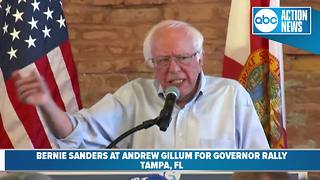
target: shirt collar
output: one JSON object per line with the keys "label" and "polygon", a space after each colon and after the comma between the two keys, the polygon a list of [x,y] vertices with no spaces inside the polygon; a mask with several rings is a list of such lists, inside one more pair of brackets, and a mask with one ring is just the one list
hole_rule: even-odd
{"label": "shirt collar", "polygon": [[[202,70],[200,73],[200,80],[196,95],[194,96],[197,98],[192,98],[196,101],[200,96],[204,94],[205,90],[206,79],[204,74]],[[155,81],[155,86],[157,90],[158,96],[164,98],[164,91],[160,84],[156,79]]]}

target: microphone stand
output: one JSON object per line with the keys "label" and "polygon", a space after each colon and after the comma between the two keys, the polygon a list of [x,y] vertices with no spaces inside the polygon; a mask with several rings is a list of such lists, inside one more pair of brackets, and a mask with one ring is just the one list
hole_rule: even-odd
{"label": "microphone stand", "polygon": [[146,129],[151,127],[156,124],[158,124],[159,120],[160,120],[160,116],[156,117],[156,118],[144,121],[143,123],[131,129],[130,129],[124,133],[122,134],[108,145],[106,148],[107,149],[111,149],[116,146],[115,145],[128,136],[133,133],[142,129]]}
{"label": "microphone stand", "polygon": [[171,121],[171,117],[173,110],[174,105],[180,94],[179,90],[175,87],[169,87],[168,89],[168,93],[166,96],[164,107],[160,112],[160,115],[156,118],[144,121],[143,123],[131,129],[122,134],[108,145],[106,148],[109,149],[113,148],[115,145],[128,136],[133,133],[142,129],[146,129],[156,124],[158,125],[161,131],[166,131]]}

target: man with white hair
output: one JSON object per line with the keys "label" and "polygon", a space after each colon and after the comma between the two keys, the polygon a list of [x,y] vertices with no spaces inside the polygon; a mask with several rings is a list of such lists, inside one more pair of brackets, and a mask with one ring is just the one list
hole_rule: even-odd
{"label": "man with white hair", "polygon": [[236,81],[217,77],[205,76],[202,69],[204,60],[203,43],[204,39],[201,33],[191,25],[182,21],[166,20],[157,24],[148,32],[143,45],[145,61],[153,70],[155,79],[144,79],[140,78],[127,83],[121,87],[113,94],[108,94],[90,108],[81,110],[74,114],[68,114],[60,110],[54,102],[44,81],[35,73],[22,79],[17,71],[13,73],[16,84],[18,95],[24,102],[38,106],[46,113],[49,126],[56,138],[54,141],[59,148],[103,148],[125,131],[139,125],[145,120],[157,117],[163,106],[165,100],[164,92],[168,87],[175,86],[180,91],[180,96],[173,109],[172,120],[167,130],[163,132],[156,126],[135,133],[117,144],[119,148],[144,148],[177,149],[187,148],[216,149],[220,148],[231,149],[265,149],[269,148],[265,135],[249,95],[243,87]]}

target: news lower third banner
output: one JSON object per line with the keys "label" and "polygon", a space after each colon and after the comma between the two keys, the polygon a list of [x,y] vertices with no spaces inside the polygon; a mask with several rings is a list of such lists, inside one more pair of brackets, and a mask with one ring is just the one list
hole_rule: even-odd
{"label": "news lower third banner", "polygon": [[257,171],[315,171],[320,170],[320,150],[0,150],[0,171],[85,171],[132,171],[183,170],[238,171],[252,170]]}

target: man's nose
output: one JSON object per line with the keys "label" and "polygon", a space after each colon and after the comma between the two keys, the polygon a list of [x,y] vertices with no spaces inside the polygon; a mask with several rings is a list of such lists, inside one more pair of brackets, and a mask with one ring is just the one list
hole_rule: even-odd
{"label": "man's nose", "polygon": [[174,58],[171,58],[169,65],[168,69],[169,67],[169,72],[176,73],[174,72],[179,72],[181,69],[179,65],[175,60]]}

